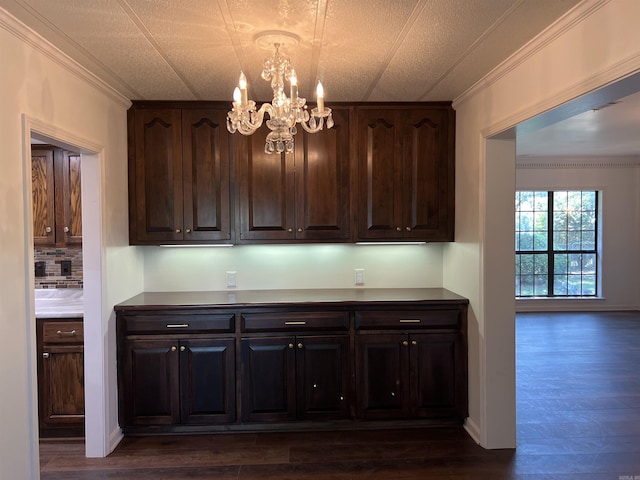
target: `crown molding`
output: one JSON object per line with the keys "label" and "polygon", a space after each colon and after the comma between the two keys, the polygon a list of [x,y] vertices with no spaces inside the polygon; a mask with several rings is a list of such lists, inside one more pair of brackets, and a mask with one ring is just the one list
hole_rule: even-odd
{"label": "crown molding", "polygon": [[563,16],[540,33],[532,40],[522,47],[454,100],[453,103],[454,109],[488,87],[492,85],[543,49],[548,45],[608,3],[611,0],[585,0],[577,5]]}
{"label": "crown molding", "polygon": [[72,74],[91,85],[98,90],[125,108],[129,108],[131,101],[110,85],[101,79],[64,53],[33,30],[24,24],[0,6],[0,27],[39,52]]}
{"label": "crown molding", "polygon": [[516,159],[516,169],[563,169],[586,168],[636,168],[640,167],[640,157],[634,156],[622,156],[618,157],[520,157]]}

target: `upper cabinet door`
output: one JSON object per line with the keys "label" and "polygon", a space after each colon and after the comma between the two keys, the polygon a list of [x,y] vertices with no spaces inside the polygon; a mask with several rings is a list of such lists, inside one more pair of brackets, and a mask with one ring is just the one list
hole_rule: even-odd
{"label": "upper cabinet door", "polygon": [[403,203],[404,207],[402,227],[404,238],[411,239],[445,241],[453,241],[454,185],[453,120],[451,119],[452,109],[440,109],[406,110],[403,125]]}
{"label": "upper cabinet door", "polygon": [[310,135],[298,127],[295,152],[296,207],[296,238],[304,240],[317,240],[346,241],[350,239],[350,174],[349,151],[349,109],[333,109],[334,127]]}
{"label": "upper cabinet door", "polygon": [[295,238],[294,154],[267,154],[264,150],[266,136],[269,131],[265,125],[254,134],[245,138],[239,138],[236,158],[238,171],[239,191],[239,241],[261,240],[268,241],[291,240]]}
{"label": "upper cabinet door", "polygon": [[61,239],[66,244],[82,244],[82,215],[81,192],[81,156],[77,153],[62,150],[57,153],[55,161],[56,179],[57,184],[56,189],[62,189],[61,194],[56,194],[56,238]]}
{"label": "upper cabinet door", "polygon": [[230,175],[229,146],[230,139],[226,127],[226,110],[182,110],[182,134],[183,162],[182,167],[184,182],[184,240],[217,241],[231,239],[229,175]]}
{"label": "upper cabinet door", "polygon": [[33,207],[33,233],[35,245],[55,245],[55,209],[53,149],[39,149],[33,148],[31,153],[32,159],[32,185]]}
{"label": "upper cabinet door", "polygon": [[356,215],[358,219],[358,238],[365,240],[387,240],[453,241],[454,225],[454,140],[455,124],[454,113],[449,105],[435,105],[431,107],[358,107],[358,209]]}
{"label": "upper cabinet door", "polygon": [[150,244],[183,239],[183,187],[182,156],[181,109],[138,109],[133,111],[129,119],[130,137],[129,181],[130,197],[130,243]]}
{"label": "upper cabinet door", "polygon": [[358,207],[357,211],[358,225],[358,237],[362,239],[391,239],[401,236],[402,208],[402,196],[401,119],[401,112],[393,109],[369,108],[359,108],[358,113]]}

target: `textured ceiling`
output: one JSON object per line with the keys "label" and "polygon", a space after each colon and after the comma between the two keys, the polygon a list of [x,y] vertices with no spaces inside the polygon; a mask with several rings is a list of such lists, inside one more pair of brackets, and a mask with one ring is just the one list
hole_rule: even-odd
{"label": "textured ceiling", "polygon": [[284,30],[300,37],[299,45],[285,45],[282,50],[289,56],[298,73],[301,95],[311,99],[316,80],[320,79],[325,87],[327,101],[433,101],[454,99],[576,4],[577,0],[136,0],[0,0],[0,5],[130,99],[197,100],[229,100],[241,69],[248,76],[250,97],[260,100],[271,98],[268,84],[259,77],[264,59],[272,53],[254,44],[255,34],[270,30]]}
{"label": "textured ceiling", "polygon": [[[313,87],[318,79],[324,83],[326,102],[389,101],[428,101],[453,100],[577,4],[577,0],[0,0],[1,6],[131,100],[230,100],[242,69],[248,78],[250,98],[263,101],[272,98],[268,83],[259,78],[263,62],[272,52],[256,45],[254,38],[263,31],[282,30],[299,37],[298,44],[285,44],[282,51],[289,56],[298,74],[301,95],[313,101]],[[595,155],[640,155],[640,136],[636,134],[639,122],[640,96],[636,95],[596,112],[586,107],[581,115],[562,119],[539,130],[517,133],[518,156]]]}

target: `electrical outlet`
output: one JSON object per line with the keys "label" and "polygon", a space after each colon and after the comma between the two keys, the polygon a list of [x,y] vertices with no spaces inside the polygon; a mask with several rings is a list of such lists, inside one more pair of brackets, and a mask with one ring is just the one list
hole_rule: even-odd
{"label": "electrical outlet", "polygon": [[226,278],[227,288],[233,288],[237,287],[237,272],[235,271],[227,271],[226,274]]}
{"label": "electrical outlet", "polygon": [[354,270],[355,276],[354,274],[355,278],[354,281],[355,285],[364,285],[365,281],[365,270],[363,269],[356,269]]}

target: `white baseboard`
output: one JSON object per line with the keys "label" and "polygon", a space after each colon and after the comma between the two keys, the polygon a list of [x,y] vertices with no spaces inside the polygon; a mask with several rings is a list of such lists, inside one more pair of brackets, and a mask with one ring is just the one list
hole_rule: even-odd
{"label": "white baseboard", "polygon": [[115,426],[117,427],[111,432],[109,439],[109,453],[113,452],[118,445],[122,440],[124,437],[122,430],[119,426]]}
{"label": "white baseboard", "polygon": [[463,425],[464,428],[474,441],[480,446],[480,430],[476,423],[470,418],[466,418]]}

